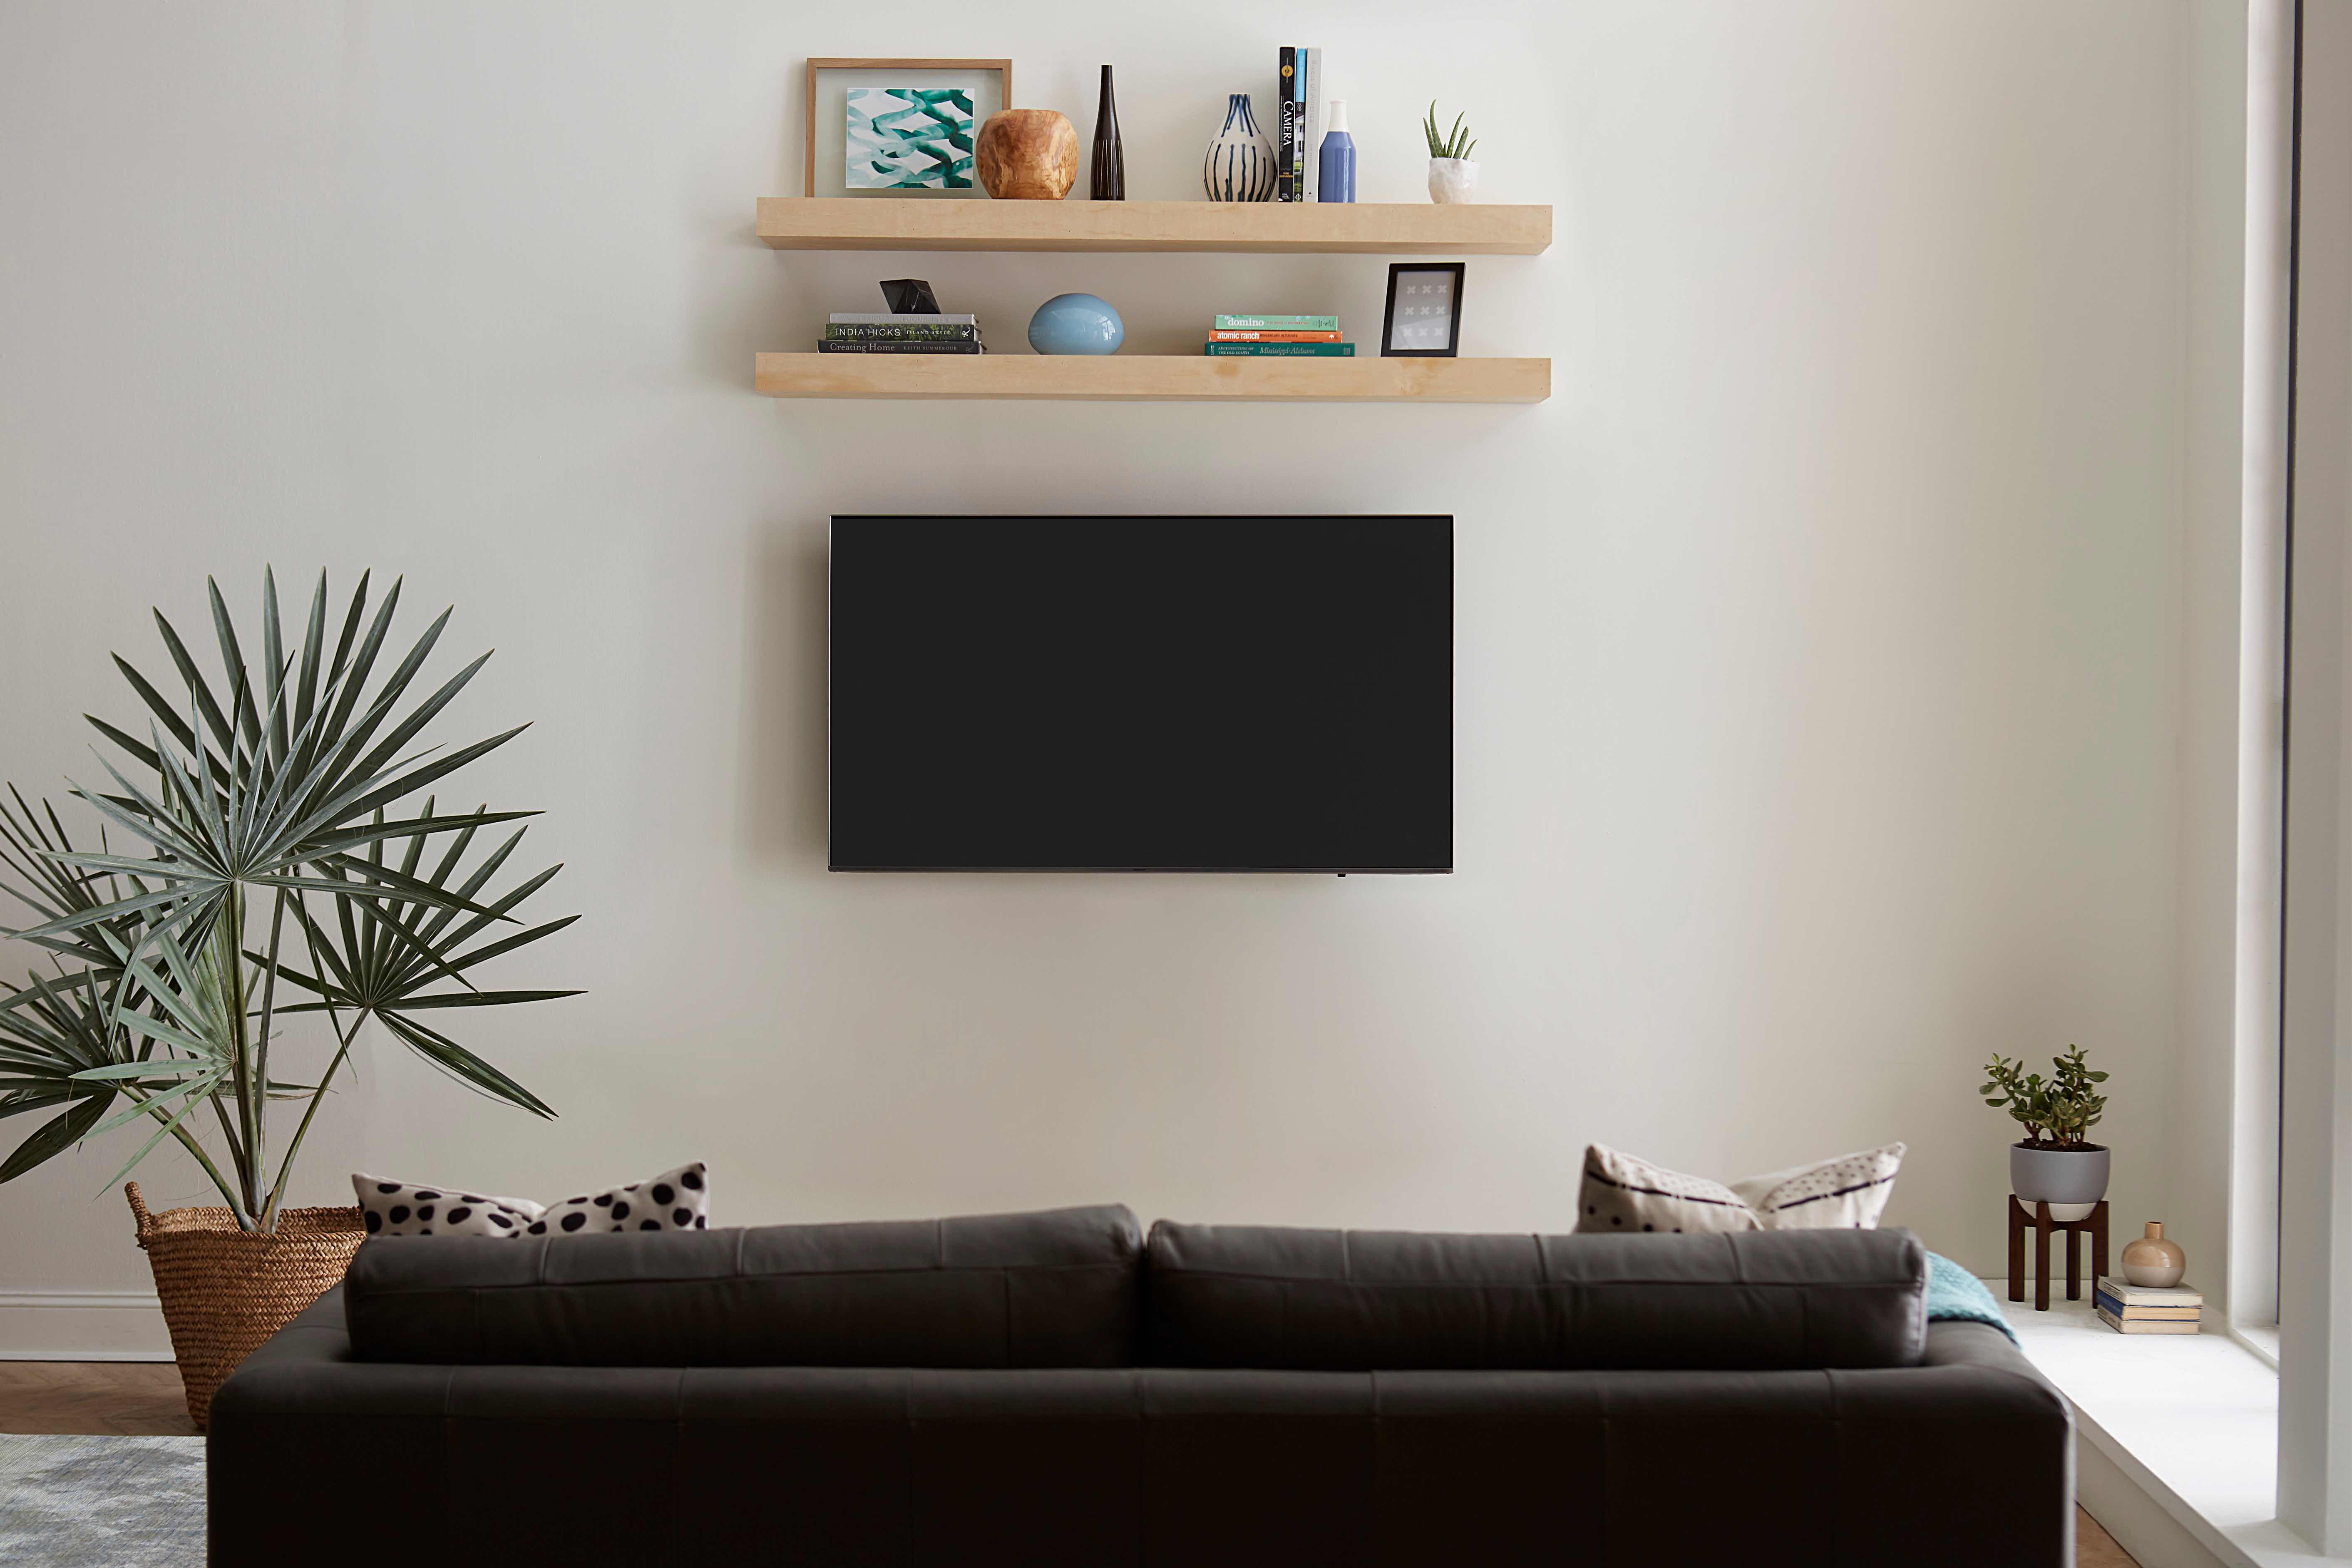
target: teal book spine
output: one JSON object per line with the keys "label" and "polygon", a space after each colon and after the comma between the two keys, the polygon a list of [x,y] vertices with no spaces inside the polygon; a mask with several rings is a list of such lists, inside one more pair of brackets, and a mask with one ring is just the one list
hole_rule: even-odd
{"label": "teal book spine", "polygon": [[1209,342],[1204,345],[1204,353],[1211,357],[1354,357],[1357,345],[1349,342],[1332,343],[1280,343]]}
{"label": "teal book spine", "polygon": [[1336,315],[1236,315],[1220,314],[1213,317],[1213,330],[1315,330],[1332,331],[1339,329],[1339,320]]}

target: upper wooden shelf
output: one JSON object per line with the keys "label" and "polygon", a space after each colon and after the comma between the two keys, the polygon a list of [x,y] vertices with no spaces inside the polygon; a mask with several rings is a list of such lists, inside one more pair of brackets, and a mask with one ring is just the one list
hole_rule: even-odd
{"label": "upper wooden shelf", "polygon": [[1533,255],[1549,246],[1552,225],[1551,206],[1173,202],[1005,201],[866,197],[759,198],[756,233],[768,246],[780,249],[952,251],[1328,253],[1424,255]]}

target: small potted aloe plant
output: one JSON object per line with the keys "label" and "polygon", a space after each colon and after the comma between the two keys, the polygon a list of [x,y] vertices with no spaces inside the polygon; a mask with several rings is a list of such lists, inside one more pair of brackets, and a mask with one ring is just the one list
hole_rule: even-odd
{"label": "small potted aloe plant", "polygon": [[2110,1154],[2105,1146],[2087,1141],[2087,1132],[2102,1118],[2107,1099],[2095,1088],[2110,1075],[2089,1068],[2082,1048],[2072,1044],[2065,1054],[2054,1058],[2052,1077],[2025,1072],[2023,1061],[1994,1054],[1979,1092],[1989,1106],[2004,1111],[2023,1127],[2028,1136],[2011,1146],[2010,1160],[2012,1192],[2025,1205],[2049,1202],[2053,1219],[2069,1221],[2086,1218],[2104,1197],[2108,1183]]}
{"label": "small potted aloe plant", "polygon": [[1460,113],[1450,131],[1441,132],[1436,118],[1436,104],[1433,99],[1423,128],[1431,160],[1428,186],[1433,202],[1440,204],[1463,204],[1474,201],[1478,181],[1479,164],[1468,157],[1475,145]]}

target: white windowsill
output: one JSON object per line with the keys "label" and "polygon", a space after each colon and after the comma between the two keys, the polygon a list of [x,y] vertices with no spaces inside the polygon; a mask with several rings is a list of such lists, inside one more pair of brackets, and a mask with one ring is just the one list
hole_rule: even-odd
{"label": "white windowsill", "polygon": [[[2231,1333],[2210,1331],[2194,1335],[2124,1335],[2096,1319],[2088,1303],[2054,1299],[2047,1313],[2006,1299],[2006,1280],[1986,1281],[2034,1364],[2066,1396],[2077,1417],[2078,1490],[2096,1518],[2147,1565],[2186,1559],[2187,1536],[2211,1560],[2236,1568],[2307,1568],[2345,1560],[2319,1556],[2275,1518],[2278,1376],[2273,1366]],[[2094,1493],[2119,1479],[2136,1487],[2161,1515],[2109,1518]]]}
{"label": "white windowsill", "polygon": [[2275,1324],[2263,1325],[2233,1324],[2229,1331],[2232,1338],[2251,1351],[2275,1372],[2279,1364],[2280,1333]]}

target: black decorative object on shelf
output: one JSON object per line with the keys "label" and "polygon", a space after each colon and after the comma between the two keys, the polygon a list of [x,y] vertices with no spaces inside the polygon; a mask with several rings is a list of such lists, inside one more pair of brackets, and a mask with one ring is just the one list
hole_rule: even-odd
{"label": "black decorative object on shelf", "polygon": [[883,280],[880,285],[889,310],[893,313],[935,315],[940,313],[940,308],[927,279]]}
{"label": "black decorative object on shelf", "polygon": [[1107,64],[1101,68],[1101,87],[1092,157],[1090,198],[1097,201],[1125,201],[1123,150],[1115,105],[1112,67]]}

